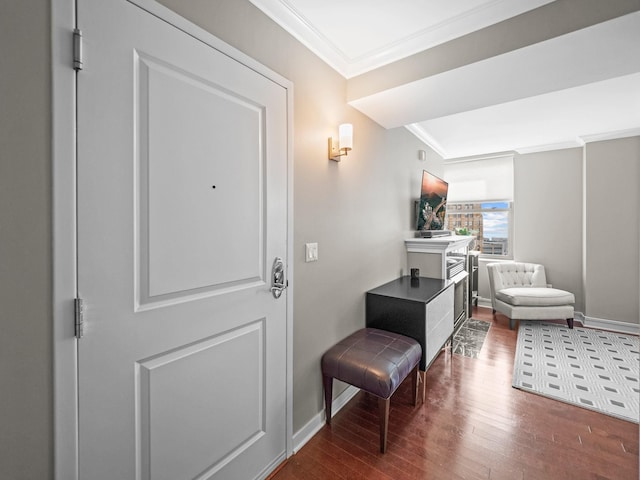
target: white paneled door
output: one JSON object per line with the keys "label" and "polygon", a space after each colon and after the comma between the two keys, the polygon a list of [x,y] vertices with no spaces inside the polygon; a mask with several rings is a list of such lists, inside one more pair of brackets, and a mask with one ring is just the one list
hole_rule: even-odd
{"label": "white paneled door", "polygon": [[77,125],[78,129],[78,296],[84,300],[84,335],[78,342],[79,434],[79,478],[95,480],[257,479],[285,457],[286,417],[286,291],[277,299],[271,290],[274,258],[287,256],[287,89],[165,21],[124,0],[78,0],[78,27],[83,31],[84,69],[78,73]]}

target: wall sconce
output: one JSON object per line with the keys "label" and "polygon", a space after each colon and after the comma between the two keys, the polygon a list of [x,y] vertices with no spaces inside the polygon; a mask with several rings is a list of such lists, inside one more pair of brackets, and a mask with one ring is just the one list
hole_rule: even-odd
{"label": "wall sconce", "polygon": [[334,139],[331,137],[328,138],[328,155],[329,159],[337,162],[341,162],[341,156],[348,156],[348,151],[352,150],[353,142],[353,128],[352,124],[341,124],[339,127],[339,142],[334,143]]}

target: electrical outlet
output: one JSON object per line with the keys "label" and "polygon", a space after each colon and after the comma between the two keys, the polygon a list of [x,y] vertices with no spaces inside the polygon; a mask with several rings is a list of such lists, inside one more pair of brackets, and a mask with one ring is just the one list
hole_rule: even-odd
{"label": "electrical outlet", "polygon": [[318,243],[309,243],[305,244],[305,262],[313,262],[318,261]]}

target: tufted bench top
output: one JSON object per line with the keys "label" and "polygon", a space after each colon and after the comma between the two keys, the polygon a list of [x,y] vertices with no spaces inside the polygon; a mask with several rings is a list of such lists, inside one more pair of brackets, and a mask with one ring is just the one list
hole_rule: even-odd
{"label": "tufted bench top", "polygon": [[325,376],[332,377],[355,386],[382,398],[389,398],[402,382],[420,361],[422,353],[419,343],[412,338],[379,329],[367,328],[357,331],[339,342],[326,352],[322,358],[322,371]]}

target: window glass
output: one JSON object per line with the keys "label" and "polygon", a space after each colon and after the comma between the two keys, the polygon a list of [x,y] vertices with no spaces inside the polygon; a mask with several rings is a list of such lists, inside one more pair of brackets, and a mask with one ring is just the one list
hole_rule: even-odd
{"label": "window glass", "polygon": [[483,256],[494,256],[510,258],[512,254],[511,249],[511,223],[512,203],[503,201],[489,202],[465,203],[463,208],[468,211],[459,214],[460,204],[449,204],[447,211],[447,229],[454,231],[458,234],[474,235],[476,239],[473,249],[480,251]]}

